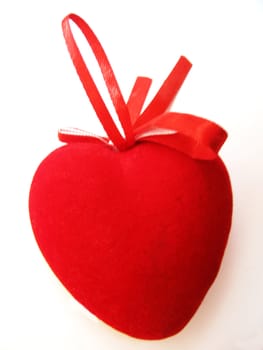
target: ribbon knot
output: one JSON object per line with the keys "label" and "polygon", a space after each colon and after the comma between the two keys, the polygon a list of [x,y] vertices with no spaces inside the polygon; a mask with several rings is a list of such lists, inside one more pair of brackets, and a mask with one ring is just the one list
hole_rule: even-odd
{"label": "ribbon knot", "polygon": [[[169,107],[177,94],[192,66],[186,58],[182,55],[148,106],[141,112],[151,84],[152,80],[145,77],[138,77],[136,80],[127,103],[125,102],[111,66],[105,53],[97,37],[85,21],[75,14],[69,14],[62,22],[62,27],[67,47],[74,65],[88,97],[108,137],[101,137],[76,128],[60,129],[58,135],[60,140],[64,142],[98,142],[108,144],[112,143],[115,147],[121,151],[131,147],[136,143],[145,141],[157,143],[170,147],[185,153],[193,158],[207,160],[215,159],[219,150],[227,137],[227,133],[218,125],[206,119],[185,113],[170,112]],[[70,25],[70,20],[74,22],[82,32],[90,46],[97,61],[117,115],[123,130],[124,137],[120,132],[114,122],[85,63],[74,38]]]}

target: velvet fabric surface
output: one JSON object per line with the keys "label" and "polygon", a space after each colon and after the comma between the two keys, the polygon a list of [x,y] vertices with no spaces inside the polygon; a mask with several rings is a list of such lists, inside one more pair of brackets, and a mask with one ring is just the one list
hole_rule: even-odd
{"label": "velvet fabric surface", "polygon": [[41,163],[34,176],[30,190],[29,205],[32,226],[38,245],[51,268],[62,283],[76,299],[100,319],[116,329],[134,337],[145,339],[160,339],[176,334],[186,325],[196,311],[217,275],[230,231],[232,212],[232,196],[229,176],[223,163],[219,157],[213,160],[196,160],[174,149],[153,143],[141,142],[122,152],[111,146],[100,143],[81,143],[75,142],[66,145],[54,151]]}

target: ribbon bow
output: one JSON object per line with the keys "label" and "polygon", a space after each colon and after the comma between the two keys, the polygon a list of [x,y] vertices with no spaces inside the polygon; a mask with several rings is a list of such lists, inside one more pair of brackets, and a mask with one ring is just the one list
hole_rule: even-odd
{"label": "ribbon bow", "polygon": [[[185,153],[193,158],[207,160],[215,159],[219,150],[227,137],[227,133],[218,125],[208,120],[193,115],[168,111],[169,107],[179,90],[191,67],[191,63],[182,55],[155,96],[142,113],[141,111],[151,84],[151,79],[144,77],[137,78],[127,103],[125,102],[111,66],[105,53],[98,39],[86,22],[76,14],[69,14],[62,22],[63,32],[70,56],[89,99],[108,137],[101,137],[76,128],[60,129],[58,135],[60,140],[64,142],[102,142],[108,144],[112,143],[118,150],[123,151],[138,142],[146,141],[162,144]],[[77,46],[70,27],[70,20],[74,22],[82,32],[87,40],[99,65],[104,80],[124,133],[124,137],[119,131],[102,98]]]}

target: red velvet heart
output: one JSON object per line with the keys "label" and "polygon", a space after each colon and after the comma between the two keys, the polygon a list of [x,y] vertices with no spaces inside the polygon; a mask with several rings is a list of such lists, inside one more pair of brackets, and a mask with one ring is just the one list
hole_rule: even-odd
{"label": "red velvet heart", "polygon": [[89,143],[71,143],[54,151],[40,165],[33,179],[29,202],[31,220],[34,233],[41,251],[56,275],[73,296],[99,318],[111,326],[131,336],[147,339],[158,339],[174,335],[182,329],[194,314],[217,275],[226,244],[231,224],[232,206],[232,194],[228,174],[220,158],[208,161],[196,160],[173,149],[152,143],[142,142],[121,153],[108,145]]}

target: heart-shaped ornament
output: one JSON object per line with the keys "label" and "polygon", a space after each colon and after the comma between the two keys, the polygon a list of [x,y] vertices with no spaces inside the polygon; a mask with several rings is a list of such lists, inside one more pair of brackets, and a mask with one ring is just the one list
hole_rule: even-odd
{"label": "heart-shaped ornament", "polygon": [[[110,65],[98,40],[87,24],[78,16],[71,14],[63,20],[63,30],[68,48],[80,78],[108,137],[99,137],[77,129],[62,129],[59,133],[60,139],[68,144],[51,153],[39,166],[32,181],[29,200],[29,207],[32,226],[38,245],[51,268],[73,297],[100,319],[116,329],[134,337],[145,339],[160,339],[176,334],[187,324],[199,306],[218,273],[230,230],[232,213],[232,196],[230,180],[226,168],[217,153],[226,138],[226,132],[215,124],[205,119],[186,114],[167,112],[167,108],[178,91],[191,66],[187,59],[181,58],[147,108],[141,114],[141,109],[150,85],[150,78],[138,78],[127,103],[125,103]],[[76,45],[70,26],[70,19],[79,26],[92,48],[97,59],[117,113],[124,131],[124,137],[117,129],[96,87]]]}

